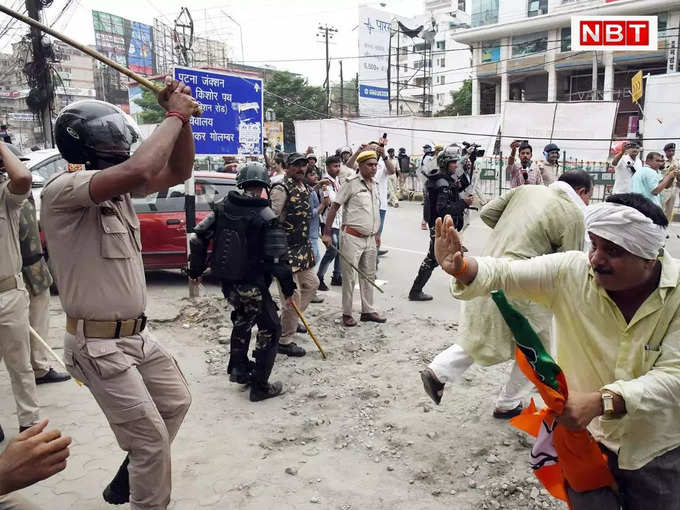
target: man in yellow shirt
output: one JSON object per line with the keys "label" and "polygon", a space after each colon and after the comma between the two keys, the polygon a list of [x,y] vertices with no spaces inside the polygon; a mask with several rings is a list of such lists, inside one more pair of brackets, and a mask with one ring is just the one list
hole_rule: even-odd
{"label": "man in yellow shirt", "polygon": [[511,296],[540,303],[553,311],[558,363],[565,374],[570,392],[563,414],[559,418],[559,424],[575,430],[587,428],[606,454],[619,489],[618,498],[609,487],[581,493],[568,489],[573,510],[619,510],[621,504],[627,510],[678,508],[680,501],[680,387],[680,263],[663,250],[668,222],[661,208],[636,194],[611,195],[606,202],[589,208],[584,217],[591,244],[590,253],[574,252],[553,254],[527,260],[463,257],[461,242],[450,218],[439,220],[436,227],[435,254],[443,269],[454,277],[451,288],[454,296],[465,300],[487,295],[492,290],[501,289]]}

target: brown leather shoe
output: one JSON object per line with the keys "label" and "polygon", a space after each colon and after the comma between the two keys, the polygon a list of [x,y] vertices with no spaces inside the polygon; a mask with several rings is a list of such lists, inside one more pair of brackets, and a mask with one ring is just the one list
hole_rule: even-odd
{"label": "brown leather shoe", "polygon": [[353,327],[357,325],[357,323],[355,319],[350,315],[344,315],[342,316],[343,324],[347,327]]}
{"label": "brown leather shoe", "polygon": [[360,321],[369,322],[384,323],[386,322],[386,318],[381,316],[376,312],[373,312],[369,313],[362,313],[360,317]]}

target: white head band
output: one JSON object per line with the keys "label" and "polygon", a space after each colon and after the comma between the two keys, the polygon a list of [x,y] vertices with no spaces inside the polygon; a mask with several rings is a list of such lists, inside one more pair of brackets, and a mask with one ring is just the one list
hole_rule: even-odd
{"label": "white head band", "polygon": [[664,247],[666,238],[666,228],[656,224],[649,218],[634,208],[616,203],[604,202],[587,208],[585,214],[586,231],[605,239],[623,248],[629,252],[644,259],[653,260],[658,257],[660,250]]}

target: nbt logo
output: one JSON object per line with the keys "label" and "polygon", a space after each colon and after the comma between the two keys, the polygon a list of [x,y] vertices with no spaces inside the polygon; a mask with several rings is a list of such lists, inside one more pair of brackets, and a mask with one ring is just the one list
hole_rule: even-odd
{"label": "nbt logo", "polygon": [[572,51],[658,51],[658,20],[656,16],[585,16],[583,17],[572,17]]}

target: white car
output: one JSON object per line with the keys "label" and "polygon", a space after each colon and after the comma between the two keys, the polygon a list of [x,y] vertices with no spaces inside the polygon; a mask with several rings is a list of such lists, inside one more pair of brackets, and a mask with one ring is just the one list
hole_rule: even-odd
{"label": "white car", "polygon": [[57,149],[42,149],[44,150],[33,151],[22,154],[21,158],[25,160],[24,162],[33,175],[32,193],[36,204],[36,210],[39,216],[40,206],[40,195],[45,182],[53,175],[66,169],[68,164],[66,160],[62,158]]}

